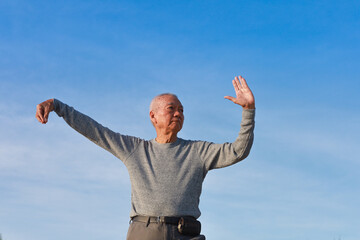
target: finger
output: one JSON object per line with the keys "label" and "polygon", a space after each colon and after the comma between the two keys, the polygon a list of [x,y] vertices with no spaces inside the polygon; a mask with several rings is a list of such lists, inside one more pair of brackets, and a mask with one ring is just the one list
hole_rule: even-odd
{"label": "finger", "polygon": [[241,85],[239,81],[239,78],[238,77],[234,77],[236,78],[234,79],[236,83],[238,91],[239,90],[241,89]]}
{"label": "finger", "polygon": [[39,114],[37,113],[36,112],[36,116],[35,116],[37,120],[41,123],[42,123],[42,120]]}
{"label": "finger", "polygon": [[40,115],[38,115],[40,114],[36,115],[37,120],[41,123],[43,124],[47,123],[43,120],[45,119]]}
{"label": "finger", "polygon": [[37,115],[40,120],[41,123],[46,123],[44,116],[44,107],[40,105],[38,105],[37,110]]}
{"label": "finger", "polygon": [[232,79],[232,82],[235,92],[239,91],[239,89],[238,85],[236,81],[236,77],[233,81]]}
{"label": "finger", "polygon": [[38,120],[42,123],[44,122],[43,115],[42,117],[41,109],[38,109],[36,113],[36,116]]}
{"label": "finger", "polygon": [[44,114],[44,118],[45,124],[48,120],[48,117],[50,112],[49,109],[50,111],[49,106],[46,106],[45,109]]}
{"label": "finger", "polygon": [[238,77],[240,77],[240,81],[243,88],[249,88],[245,79],[241,76]]}

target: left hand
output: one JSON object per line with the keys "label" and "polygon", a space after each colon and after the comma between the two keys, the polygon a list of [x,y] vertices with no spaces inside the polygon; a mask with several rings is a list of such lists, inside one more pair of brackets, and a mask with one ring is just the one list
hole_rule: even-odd
{"label": "left hand", "polygon": [[248,86],[245,80],[242,76],[238,76],[240,77],[235,77],[232,81],[236,95],[236,97],[228,96],[223,97],[227,99],[239,105],[240,105],[245,109],[255,109],[255,100],[252,92]]}

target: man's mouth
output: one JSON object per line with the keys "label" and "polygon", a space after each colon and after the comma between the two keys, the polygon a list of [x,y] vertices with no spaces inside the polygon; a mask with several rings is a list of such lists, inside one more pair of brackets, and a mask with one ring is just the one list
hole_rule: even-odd
{"label": "man's mouth", "polygon": [[179,119],[176,119],[172,120],[172,122],[181,124],[182,121]]}

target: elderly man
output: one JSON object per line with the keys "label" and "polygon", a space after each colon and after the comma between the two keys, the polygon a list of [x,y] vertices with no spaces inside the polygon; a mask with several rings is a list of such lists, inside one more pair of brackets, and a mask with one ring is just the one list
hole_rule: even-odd
{"label": "elderly man", "polygon": [[216,144],[210,142],[185,140],[177,137],[178,132],[182,129],[184,118],[183,107],[177,96],[169,93],[156,96],[152,101],[150,107],[150,119],[156,131],[156,138],[151,140],[144,140],[136,137],[119,134],[101,125],[89,117],[56,99],[50,99],[37,106],[36,118],[43,124],[47,123],[49,113],[53,110],[73,128],[98,145],[116,156],[124,163],[128,170],[131,182],[131,221],[127,237],[128,240],[190,239],[194,240],[206,239],[200,233],[201,229],[200,222],[196,220],[200,215],[199,202],[203,180],[209,170],[229,166],[238,162],[247,157],[252,146],[254,125],[255,107],[254,97],[244,78],[240,76],[233,79],[233,84],[237,97],[225,96],[225,98],[243,107],[242,119],[240,133],[233,143]]}

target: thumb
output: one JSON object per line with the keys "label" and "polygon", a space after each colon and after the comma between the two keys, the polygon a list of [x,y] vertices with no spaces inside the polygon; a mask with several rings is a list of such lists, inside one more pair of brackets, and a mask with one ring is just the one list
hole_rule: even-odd
{"label": "thumb", "polygon": [[233,102],[235,102],[235,99],[237,99],[231,96],[224,96],[224,98],[229,100]]}

